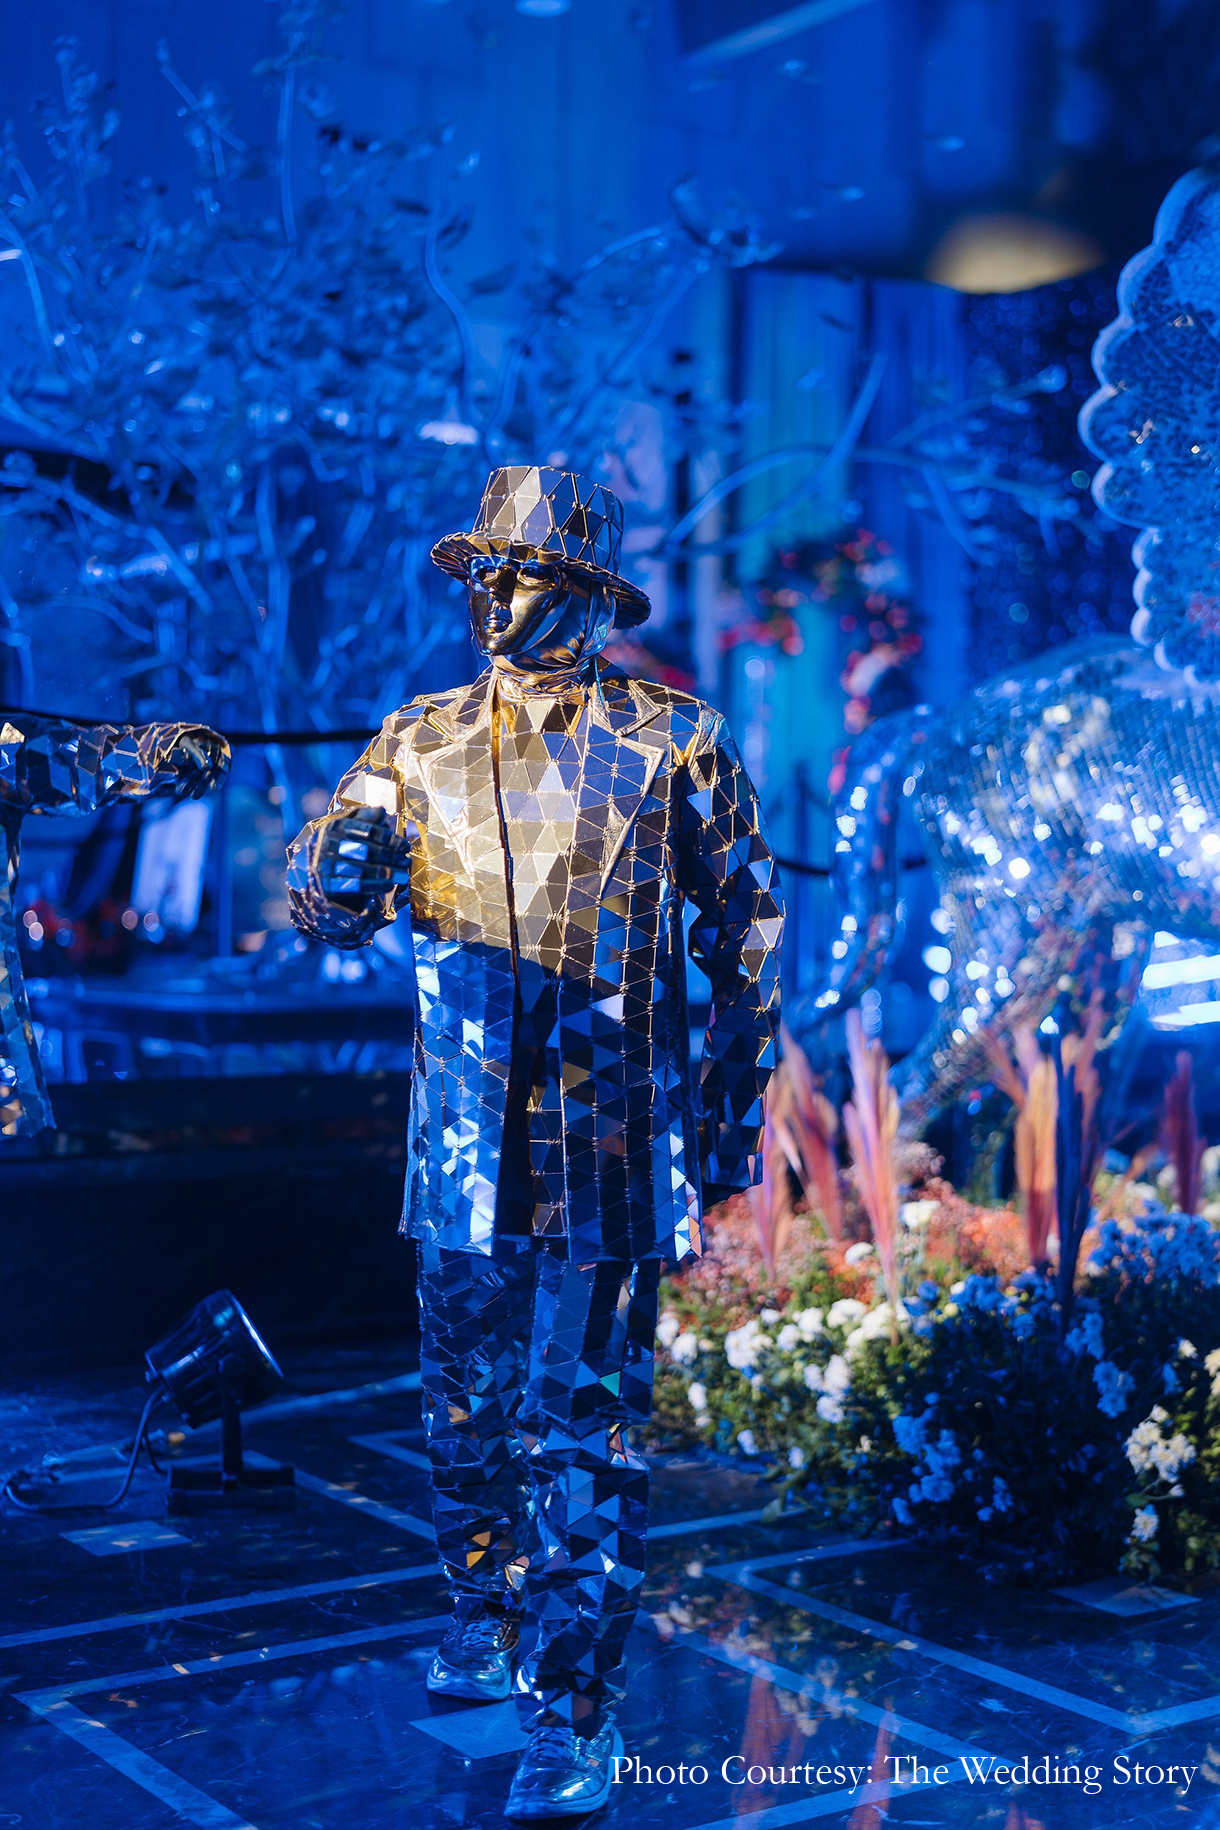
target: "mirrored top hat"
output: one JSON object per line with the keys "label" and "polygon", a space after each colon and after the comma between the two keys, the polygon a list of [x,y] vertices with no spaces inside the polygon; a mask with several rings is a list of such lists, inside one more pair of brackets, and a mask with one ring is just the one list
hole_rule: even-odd
{"label": "mirrored top hat", "polygon": [[476,526],[471,532],[446,535],[432,550],[433,561],[450,575],[466,580],[471,557],[496,552],[521,557],[544,555],[585,573],[600,583],[615,599],[615,621],[621,628],[640,624],[650,615],[649,597],[617,574],[624,518],[621,502],[609,489],[574,474],[546,467],[510,466],[493,472],[484,491]]}

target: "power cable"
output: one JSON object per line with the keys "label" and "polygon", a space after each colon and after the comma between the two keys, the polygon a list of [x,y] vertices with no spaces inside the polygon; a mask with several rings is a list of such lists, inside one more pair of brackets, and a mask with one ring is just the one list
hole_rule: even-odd
{"label": "power cable", "polygon": [[159,1387],[150,1394],[140,1417],[123,1481],[116,1493],[109,1500],[69,1502],[25,1499],[16,1490],[16,1482],[37,1479],[40,1472],[53,1484],[58,1477],[58,1466],[47,1457],[41,1469],[18,1468],[6,1477],[0,1490],[4,1498],[20,1510],[31,1513],[107,1510],[119,1505],[126,1496],[133,1478],[141,1447],[145,1448],[155,1471],[160,1471],[160,1466],[152,1449],[146,1440],[148,1420],[155,1405],[165,1397],[164,1391]]}

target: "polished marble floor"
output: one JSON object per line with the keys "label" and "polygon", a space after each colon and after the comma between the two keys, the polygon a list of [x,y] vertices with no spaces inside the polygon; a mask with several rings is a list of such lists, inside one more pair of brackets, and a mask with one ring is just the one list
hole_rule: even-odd
{"label": "polished marble floor", "polygon": [[[117,1512],[0,1519],[0,1825],[40,1830],[474,1830],[499,1823],[519,1739],[511,1706],[441,1705],[427,1698],[423,1675],[446,1608],[431,1551],[416,1381],[406,1349],[312,1355],[289,1362],[290,1393],[247,1420],[248,1448],[298,1467],[298,1505],[290,1513],[166,1518],[162,1479],[145,1467]],[[769,1490],[749,1472],[672,1459],[657,1464],[649,1587],[631,1647],[631,1683],[622,1723],[630,1767],[597,1824],[644,1830],[750,1830],[818,1823],[847,1830],[1119,1830],[1220,1829],[1220,1595],[1190,1600],[1108,1582],[1056,1594],[980,1587],[966,1571],[921,1547],[841,1541],[801,1520],[762,1522]],[[66,1457],[81,1496],[114,1479],[117,1440],[139,1408],[138,1387],[97,1374],[0,1394],[0,1441],[7,1466],[48,1448]],[[204,1455],[216,1440],[201,1432],[179,1452]]]}

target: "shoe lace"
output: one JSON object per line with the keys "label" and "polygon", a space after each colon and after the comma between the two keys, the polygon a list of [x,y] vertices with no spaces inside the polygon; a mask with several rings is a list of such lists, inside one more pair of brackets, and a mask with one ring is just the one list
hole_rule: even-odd
{"label": "shoe lace", "polygon": [[466,1643],[476,1649],[500,1650],[503,1646],[504,1622],[497,1616],[486,1614],[477,1616],[466,1623],[462,1631],[462,1636]]}
{"label": "shoe lace", "polygon": [[530,1750],[531,1756],[539,1763],[567,1764],[571,1761],[574,1751],[574,1734],[570,1727],[560,1724],[539,1726],[532,1733]]}

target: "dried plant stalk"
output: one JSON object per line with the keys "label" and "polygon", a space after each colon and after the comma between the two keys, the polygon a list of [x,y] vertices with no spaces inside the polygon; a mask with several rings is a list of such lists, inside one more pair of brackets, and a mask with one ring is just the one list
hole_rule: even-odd
{"label": "dried plant stalk", "polygon": [[899,1118],[899,1102],[889,1079],[889,1062],[879,1041],[867,1041],[858,1011],[852,1010],[847,1014],[846,1027],[853,1096],[844,1109],[843,1120],[863,1206],[869,1218],[887,1295],[895,1314],[897,1309],[896,1259],[899,1204],[895,1152]]}
{"label": "dried plant stalk", "polygon": [[1037,1268],[1049,1262],[1049,1240],[1057,1218],[1057,1144],[1058,1098],[1055,1063],[1041,1054],[1030,1066],[1024,1103],[1017,1116],[1014,1145],[1017,1183],[1022,1196],[1030,1263]]}
{"label": "dried plant stalk", "polygon": [[1058,1107],[1057,1132],[1057,1191],[1059,1251],[1057,1282],[1061,1331],[1066,1332],[1073,1310],[1077,1260],[1089,1217],[1092,1186],[1102,1154],[1098,1123],[1102,1086],[1095,1062],[1105,1022],[1100,993],[1093,994],[1081,1031],[1067,1036],[1058,1044],[1057,1081]]}
{"label": "dried plant stalk", "polygon": [[764,1127],[762,1145],[762,1180],[747,1191],[763,1261],[769,1274],[775,1276],[779,1257],[790,1235],[794,1215],[786,1154],[777,1134],[775,1108],[784,1102],[784,1084],[775,1074],[764,1100]]}
{"label": "dried plant stalk", "polygon": [[782,1058],[777,1074],[783,1090],[774,1114],[778,1140],[811,1208],[819,1213],[830,1239],[840,1241],[844,1238],[842,1197],[835,1144],[840,1122],[834,1107],[819,1087],[807,1056],[785,1026],[781,1026]]}
{"label": "dried plant stalk", "polygon": [[1033,1030],[1024,1025],[1012,1034],[1012,1055],[993,1032],[987,1035],[987,1048],[997,1086],[1012,1100],[1018,1111],[1014,1130],[1014,1172],[1024,1217],[1030,1264],[1038,1268],[1049,1263],[1049,1241],[1057,1219],[1057,1144],[1058,1100],[1056,1067],[1040,1048]]}

